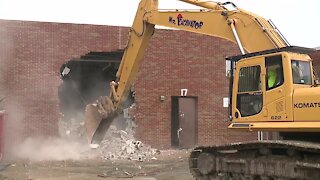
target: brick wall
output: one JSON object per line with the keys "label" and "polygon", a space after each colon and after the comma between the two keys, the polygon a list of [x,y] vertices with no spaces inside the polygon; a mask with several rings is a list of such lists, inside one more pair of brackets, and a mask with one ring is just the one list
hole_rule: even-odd
{"label": "brick wall", "polygon": [[319,75],[320,71],[320,50],[318,50],[314,52],[310,54],[310,55],[313,60],[313,64],[319,76],[320,74]]}
{"label": "brick wall", "polygon": [[[204,36],[181,31],[165,30],[156,30],[147,49],[143,62],[135,82],[136,100],[135,120],[138,125],[136,133],[137,138],[157,148],[170,148],[171,144],[171,96],[180,96],[180,88],[189,88],[188,95],[198,97],[198,145],[218,144],[256,138],[250,133],[240,133],[227,130],[227,109],[222,107],[222,98],[228,96],[228,83],[225,73],[225,56],[239,54],[236,46],[228,41],[213,37]],[[57,124],[59,117],[57,88],[61,82],[59,78],[59,69],[62,64],[70,59],[87,53],[91,51],[109,51],[124,48],[127,41],[128,28],[108,26],[86,25],[0,20],[0,55],[1,71],[0,80],[4,88],[0,93],[6,96],[5,107],[7,114],[5,130],[5,146],[8,153],[14,145],[31,136],[58,136]],[[164,95],[167,99],[163,102],[159,101],[159,95]]]}
{"label": "brick wall", "polygon": [[0,20],[0,42],[1,84],[5,87],[1,94],[6,97],[5,106],[7,114],[5,132],[5,147],[7,152],[18,143],[30,136],[58,136],[58,130],[57,122],[60,117],[58,106],[57,88],[61,82],[59,75],[59,69],[62,64],[70,59],[87,53],[91,51],[108,51],[123,48],[123,44],[126,42],[127,32],[126,28],[117,27],[50,23],[31,22],[23,21],[14,21]]}
{"label": "brick wall", "polygon": [[[228,79],[225,73],[225,57],[239,54],[238,46],[230,42],[219,38],[178,31],[166,30],[157,30],[152,39],[149,46],[135,84],[137,109],[136,112],[136,120],[139,127],[136,132],[137,137],[145,140],[148,144],[162,148],[169,148],[171,145],[171,96],[180,96],[180,89],[188,88],[188,96],[198,96],[198,145],[220,144],[237,141],[252,139],[256,137],[249,133],[241,133],[232,131],[227,129],[229,123],[227,120],[227,108],[223,108],[223,97],[228,97]],[[166,97],[162,103],[159,98],[161,95]]]}

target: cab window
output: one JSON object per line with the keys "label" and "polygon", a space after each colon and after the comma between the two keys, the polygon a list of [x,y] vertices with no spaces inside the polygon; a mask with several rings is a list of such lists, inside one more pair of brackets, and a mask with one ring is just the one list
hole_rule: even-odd
{"label": "cab window", "polygon": [[265,58],[266,72],[266,90],[270,90],[276,88],[280,86],[284,83],[283,69],[282,60],[282,56],[280,55],[276,55],[278,56],[273,56],[267,57]]}
{"label": "cab window", "polygon": [[310,63],[305,61],[293,60],[291,61],[292,71],[293,83],[296,84],[304,84],[311,85],[312,83],[311,74]]}

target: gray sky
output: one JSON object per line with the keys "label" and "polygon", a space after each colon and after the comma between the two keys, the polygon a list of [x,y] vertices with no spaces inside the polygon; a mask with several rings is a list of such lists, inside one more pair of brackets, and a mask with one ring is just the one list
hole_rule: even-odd
{"label": "gray sky", "polygon": [[[55,0],[0,0],[0,19],[29,20],[34,21],[57,22],[91,24],[108,25],[127,26],[131,26],[139,0]],[[320,47],[320,0],[306,0],[302,1],[298,0],[227,0],[233,2],[239,7],[255,13],[273,21],[292,46],[295,45],[309,47]],[[159,0],[159,8],[166,9],[196,9],[196,7],[176,0]]]}

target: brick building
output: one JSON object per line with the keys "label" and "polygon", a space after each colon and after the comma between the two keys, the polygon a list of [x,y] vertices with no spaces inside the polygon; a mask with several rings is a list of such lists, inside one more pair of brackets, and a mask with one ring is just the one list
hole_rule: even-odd
{"label": "brick building", "polygon": [[[228,80],[226,76],[225,57],[238,54],[239,50],[235,44],[223,39],[180,31],[157,29],[147,49],[138,75],[134,84],[136,108],[134,112],[135,120],[137,125],[136,136],[140,140],[157,148],[165,149],[178,145],[175,133],[178,128],[176,122],[181,110],[177,108],[179,103],[190,103],[195,118],[193,128],[188,130],[186,138],[194,138],[190,145],[206,145],[256,139],[256,133],[235,132],[227,129],[227,108],[223,107],[223,98],[228,96]],[[59,72],[60,66],[69,60],[91,52],[112,51],[126,47],[128,28],[124,27],[72,24],[0,20],[0,64],[1,96],[6,98],[4,108],[6,112],[4,139],[6,152],[28,137],[41,136],[58,136],[58,121],[61,116],[59,109],[58,87],[62,83]],[[182,89],[187,89],[187,97],[180,97]]]}
{"label": "brick building", "polygon": [[320,49],[318,48],[317,47],[317,51],[314,52],[310,54],[310,55],[313,60],[313,64],[319,76],[320,70],[320,62],[319,64],[320,56]]}

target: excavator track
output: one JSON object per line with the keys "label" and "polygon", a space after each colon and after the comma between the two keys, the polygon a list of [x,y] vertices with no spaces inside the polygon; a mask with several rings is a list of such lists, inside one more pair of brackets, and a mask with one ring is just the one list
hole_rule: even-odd
{"label": "excavator track", "polygon": [[257,141],[231,144],[219,146],[214,146],[198,147],[193,150],[189,158],[189,168],[191,173],[196,179],[203,180],[211,179],[216,180],[297,180],[316,180],[320,179],[320,144],[298,141],[274,140],[276,141]]}

